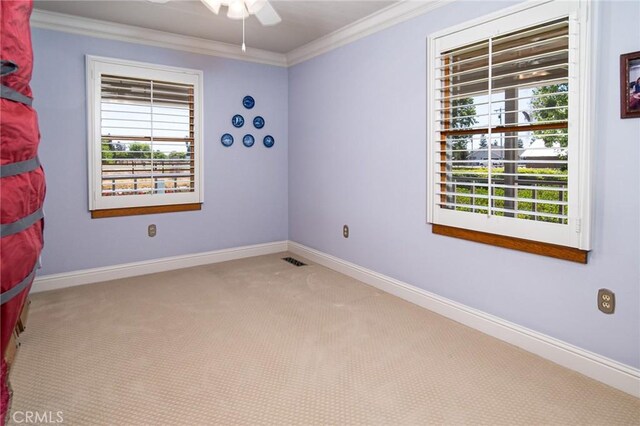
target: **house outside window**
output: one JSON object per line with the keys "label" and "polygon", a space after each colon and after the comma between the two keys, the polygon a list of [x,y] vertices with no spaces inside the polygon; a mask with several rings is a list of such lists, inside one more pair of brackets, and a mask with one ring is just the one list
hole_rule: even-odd
{"label": "house outside window", "polygon": [[94,218],[127,215],[192,210],[199,210],[202,202],[201,162],[202,156],[201,130],[202,102],[202,72],[200,71],[98,57],[87,56],[89,130],[89,208]]}
{"label": "house outside window", "polygon": [[523,243],[538,244],[537,251],[545,250],[545,245],[567,247],[586,262],[586,253],[590,248],[591,197],[590,188],[591,106],[593,102],[593,86],[590,82],[592,40],[587,19],[589,2],[550,1],[543,4],[527,4],[432,35],[429,39],[430,71],[428,101],[429,116],[428,221],[434,224],[434,232],[445,234],[450,230],[463,230],[468,238],[474,232],[501,237],[502,247],[512,237],[515,248]]}

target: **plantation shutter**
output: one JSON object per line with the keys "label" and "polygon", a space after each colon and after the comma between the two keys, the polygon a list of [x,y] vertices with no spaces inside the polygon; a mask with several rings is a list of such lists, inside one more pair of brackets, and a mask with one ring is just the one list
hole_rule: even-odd
{"label": "plantation shutter", "polygon": [[586,215],[585,187],[582,181],[588,170],[583,155],[587,141],[580,138],[581,134],[587,135],[588,110],[580,107],[580,98],[588,87],[581,83],[580,62],[586,60],[577,37],[582,33],[578,23],[581,3],[550,2],[545,4],[525,7],[518,11],[430,37],[431,71],[429,89],[430,132],[429,137],[429,219],[431,223],[577,248],[586,248],[589,243],[580,237],[582,217]]}
{"label": "plantation shutter", "polygon": [[100,107],[101,197],[152,196],[195,192],[195,170],[194,115],[194,85],[106,74],[102,74],[100,80]]}
{"label": "plantation shutter", "polygon": [[568,18],[541,25],[442,53],[439,57],[441,74],[439,87],[440,115],[436,123],[439,134],[439,198],[438,205],[442,208],[566,224],[568,216],[567,190],[569,143],[567,130],[568,124],[569,31]]}

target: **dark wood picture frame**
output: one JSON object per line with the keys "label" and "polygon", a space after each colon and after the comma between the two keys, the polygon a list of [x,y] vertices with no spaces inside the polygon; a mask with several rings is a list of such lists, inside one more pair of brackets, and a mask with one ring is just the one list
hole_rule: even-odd
{"label": "dark wood picture frame", "polygon": [[[640,51],[620,55],[620,94],[621,118],[640,118]],[[633,76],[631,74],[633,69]]]}

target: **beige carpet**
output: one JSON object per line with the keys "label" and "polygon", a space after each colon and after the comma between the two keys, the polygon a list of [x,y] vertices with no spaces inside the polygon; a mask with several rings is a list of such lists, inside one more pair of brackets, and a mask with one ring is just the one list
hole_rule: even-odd
{"label": "beige carpet", "polygon": [[65,425],[332,424],[508,424],[599,424],[639,424],[640,400],[316,264],[298,268],[281,260],[283,253],[33,295],[31,315],[11,378],[14,390],[13,410],[62,411]]}

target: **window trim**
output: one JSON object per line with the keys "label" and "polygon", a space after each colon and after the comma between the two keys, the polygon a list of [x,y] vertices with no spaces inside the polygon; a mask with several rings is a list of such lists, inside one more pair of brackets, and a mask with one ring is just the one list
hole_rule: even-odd
{"label": "window trim", "polygon": [[[89,55],[85,55],[88,133],[88,194],[89,210],[93,218],[133,215],[177,211],[200,210],[193,205],[203,203],[204,186],[203,175],[203,72],[199,70]],[[100,104],[101,100],[100,78],[96,77],[103,73],[138,78],[154,79],[194,84],[194,191],[187,193],[140,195],[128,197],[101,197],[101,151],[99,142],[101,138]]]}
{"label": "window trim", "polygon": [[571,261],[583,264],[587,264],[588,251],[570,247],[513,237],[506,236],[444,225],[433,224],[432,229],[432,233],[434,234],[457,238],[500,247],[529,253]]}
{"label": "window trim", "polygon": [[[571,215],[568,225],[550,224],[549,231],[540,236],[538,230],[529,233],[524,226],[517,225],[516,231],[509,229],[505,232],[503,224],[514,219],[496,216],[487,221],[485,216],[474,218],[472,214],[450,210],[446,213],[454,219],[445,223],[438,221],[435,211],[438,207],[436,203],[436,177],[434,172],[437,167],[436,138],[438,134],[433,126],[436,120],[437,101],[435,94],[437,57],[440,51],[451,49],[456,41],[458,46],[473,43],[468,34],[457,36],[463,31],[487,32],[489,28],[501,28],[493,31],[494,35],[514,31],[519,26],[530,26],[531,24],[520,24],[517,19],[518,14],[527,12],[533,21],[543,22],[568,14],[577,33],[576,40],[578,57],[577,68],[579,87],[570,87],[570,93],[575,90],[573,98],[594,99],[596,89],[593,84],[596,69],[595,58],[597,35],[596,15],[597,7],[588,1],[567,2],[549,0],[544,2],[528,1],[429,35],[427,42],[428,51],[427,96],[427,223],[433,224],[432,232],[445,235],[460,233],[455,232],[443,233],[443,229],[458,228],[467,231],[467,236],[474,232],[515,240],[512,248],[517,249],[519,240],[526,240],[532,243],[549,244],[568,247],[586,252],[591,249],[593,178],[593,150],[594,120],[588,119],[594,116],[594,102],[578,102],[570,100],[570,114],[579,118],[570,120],[569,127],[575,135],[572,142],[579,145],[579,154],[569,158],[569,167],[579,171],[569,177],[569,192],[577,195],[577,215]],[[517,18],[512,20],[512,28],[506,30],[494,24],[496,20],[507,21],[512,14]],[[568,237],[560,243],[553,230],[554,226],[563,226]],[[447,45],[436,51],[436,41],[444,36],[451,37]],[[577,58],[570,58],[574,63]]]}
{"label": "window trim", "polygon": [[168,213],[201,210],[201,203],[193,203],[189,204],[180,204],[164,205],[140,207],[119,208],[95,210],[91,211],[91,218],[94,219],[127,216],[151,214]]}

